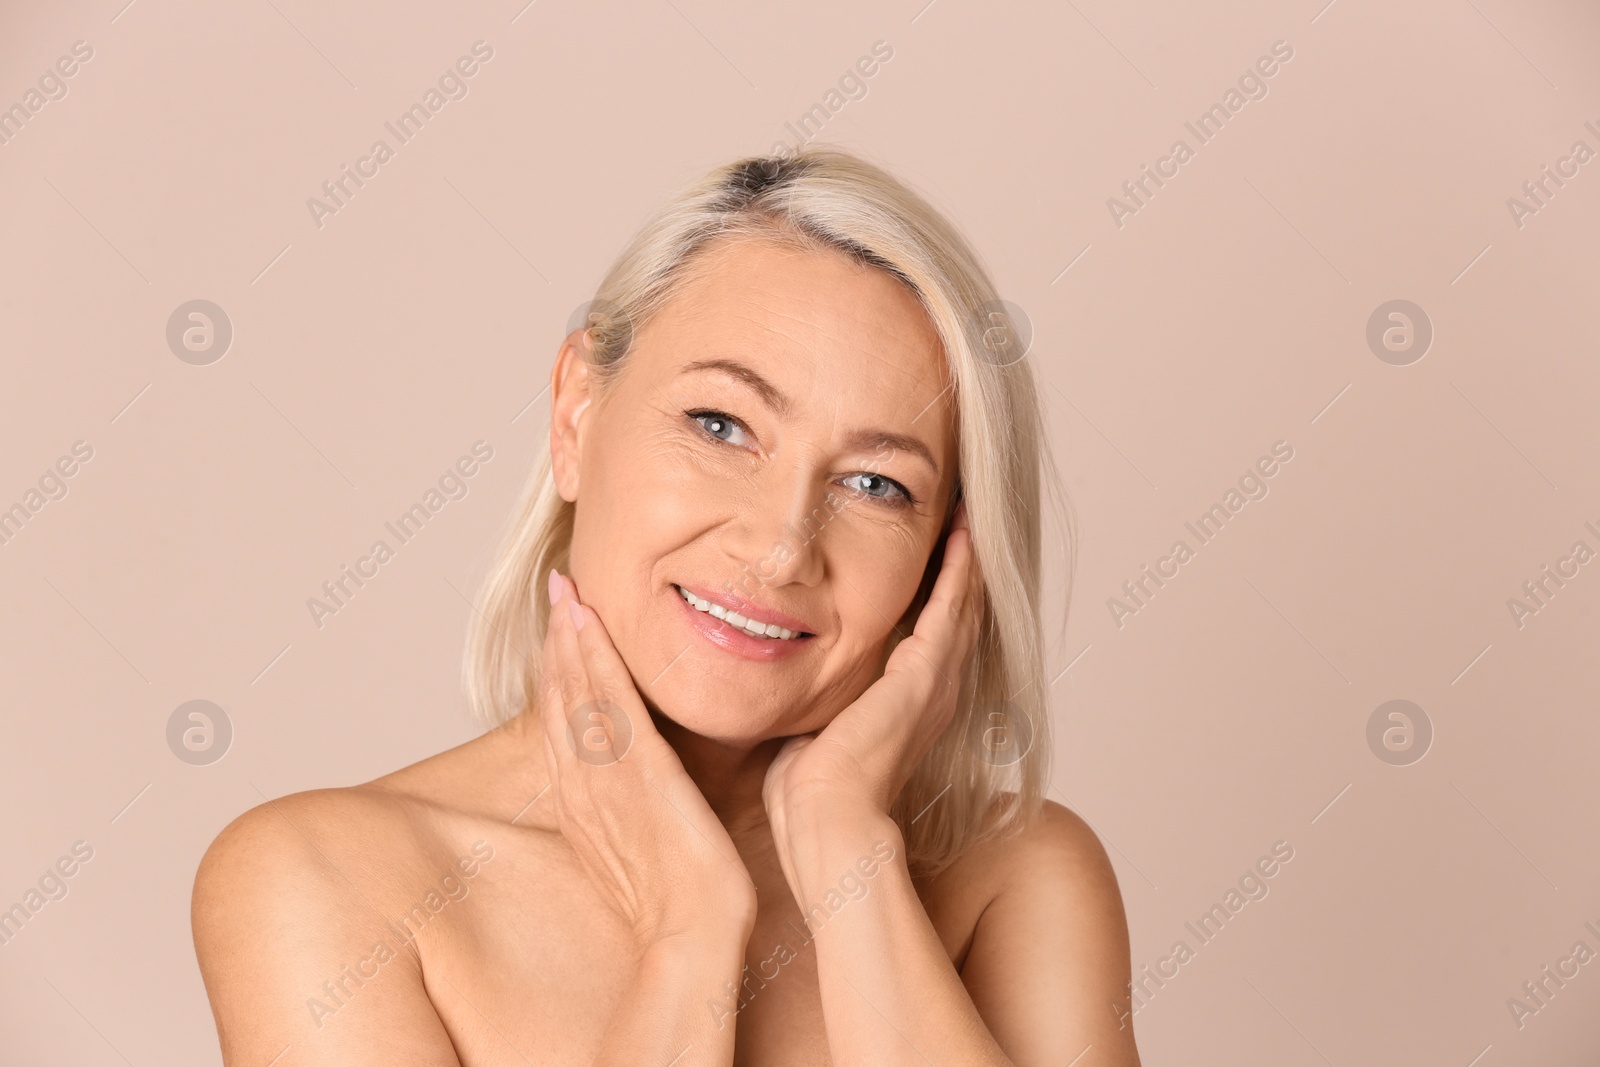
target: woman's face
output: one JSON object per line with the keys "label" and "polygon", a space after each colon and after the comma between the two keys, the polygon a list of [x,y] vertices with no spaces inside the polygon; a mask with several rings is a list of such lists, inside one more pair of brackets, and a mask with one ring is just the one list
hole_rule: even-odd
{"label": "woman's face", "polygon": [[[895,279],[834,252],[804,252],[772,242],[737,241],[706,248],[670,304],[636,335],[620,380],[601,398],[570,338],[555,367],[551,448],[560,492],[577,506],[570,569],[581,599],[597,611],[647,703],[692,732],[732,743],[749,743],[819,729],[876,679],[887,639],[913,601],[939,537],[954,481],[957,442],[949,380],[939,339],[916,298]],[[690,605],[681,588],[727,612],[773,620],[799,637],[753,637],[732,621]]]}

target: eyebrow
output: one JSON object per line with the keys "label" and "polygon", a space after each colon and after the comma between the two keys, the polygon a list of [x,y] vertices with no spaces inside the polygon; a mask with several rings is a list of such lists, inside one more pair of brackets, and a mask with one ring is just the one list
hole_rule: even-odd
{"label": "eyebrow", "polygon": [[[752,368],[733,360],[715,358],[693,361],[685,365],[682,373],[701,371],[722,371],[755,391],[765,404],[784,420],[791,418],[795,407],[790,398],[765,377]],[[857,429],[847,437],[847,445],[852,449],[860,451],[877,451],[883,448],[893,449],[921,459],[938,476],[941,470],[929,447],[916,437],[882,430]]]}

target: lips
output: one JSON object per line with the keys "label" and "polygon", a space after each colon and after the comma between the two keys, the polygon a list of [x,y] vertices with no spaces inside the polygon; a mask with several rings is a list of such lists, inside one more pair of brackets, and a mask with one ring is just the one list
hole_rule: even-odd
{"label": "lips", "polygon": [[[765,630],[767,637],[785,639],[814,636],[815,632],[807,621],[774,609],[757,605],[730,593],[712,594],[703,588],[691,585],[675,585],[680,597],[687,593],[699,602],[696,607],[704,611],[703,605],[709,602],[711,616],[725,621],[735,629],[757,628]],[[787,634],[775,633],[774,629],[788,632]]]}
{"label": "lips", "polygon": [[[715,609],[724,613],[721,617],[711,614],[712,604],[691,590],[687,595],[681,587],[674,587],[672,591],[689,631],[723,652],[747,663],[773,665],[803,661],[808,651],[817,647],[817,639],[812,633],[803,629],[804,621],[770,609],[752,609],[764,627],[762,636],[755,636],[752,631],[757,623],[746,620],[747,628],[729,621],[743,614],[729,611],[722,601],[741,603],[740,597],[724,596],[715,601]],[[793,628],[769,620],[789,620],[801,625]],[[695,602],[691,603],[687,596],[695,596]],[[778,632],[770,637],[767,629]]]}

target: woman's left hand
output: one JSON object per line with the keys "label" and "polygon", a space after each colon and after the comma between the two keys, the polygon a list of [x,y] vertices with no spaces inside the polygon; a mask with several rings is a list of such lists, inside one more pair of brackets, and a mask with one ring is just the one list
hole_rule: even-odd
{"label": "woman's left hand", "polygon": [[886,815],[916,767],[951,721],[966,670],[975,647],[983,613],[981,577],[963,502],[952,520],[939,575],[911,636],[902,640],[888,659],[883,675],[821,731],[789,739],[767,771],[763,794],[776,841],[784,842],[797,808],[837,804]]}

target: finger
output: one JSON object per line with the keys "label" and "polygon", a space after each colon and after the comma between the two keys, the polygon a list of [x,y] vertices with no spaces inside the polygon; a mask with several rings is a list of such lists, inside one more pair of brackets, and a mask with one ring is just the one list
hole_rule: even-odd
{"label": "finger", "polygon": [[585,624],[576,633],[576,640],[595,700],[606,703],[600,710],[616,719],[608,723],[615,758],[621,760],[638,745],[652,746],[661,738],[639,694],[634,681],[597,612],[581,603],[578,608]]}
{"label": "finger", "polygon": [[568,736],[570,715],[574,706],[563,691],[562,678],[572,673],[574,658],[563,654],[560,635],[568,615],[564,580],[557,578],[550,583],[554,599],[550,610],[541,657],[540,697],[540,717],[551,758],[558,769],[570,769],[575,754]]}
{"label": "finger", "polygon": [[951,530],[947,537],[941,568],[933,589],[913,633],[926,638],[937,647],[948,645],[958,629],[953,625],[961,619],[963,609],[970,601],[970,585],[972,557],[970,530],[964,527]]}
{"label": "finger", "polygon": [[566,719],[556,683],[557,653],[552,625],[547,625],[541,653],[539,685],[539,708],[541,742],[547,773],[546,794],[558,827],[565,825],[565,811],[561,802],[563,775],[562,753],[567,753],[569,761],[572,756],[555,732]]}
{"label": "finger", "polygon": [[559,692],[560,722],[551,722],[552,742],[563,755],[563,767],[571,767],[566,758],[577,755],[570,725],[573,716],[594,698],[582,655],[578,647],[578,635],[571,616],[571,604],[576,604],[575,587],[563,576],[564,591],[561,599],[552,605],[551,633],[556,654],[553,682]]}
{"label": "finger", "polygon": [[962,503],[962,525],[965,548],[963,598],[957,611],[963,621],[958,647],[969,650],[975,643],[987,610],[983,572],[970,527],[965,520],[965,502]]}
{"label": "finger", "polygon": [[550,702],[559,700],[559,690],[555,684],[557,660],[554,632],[556,620],[555,612],[553,608],[542,639],[541,653],[538,663],[537,692],[541,714]]}
{"label": "finger", "polygon": [[919,700],[958,689],[966,662],[975,643],[978,628],[973,605],[981,605],[981,587],[975,584],[975,555],[963,509],[958,515],[947,538],[940,571],[927,604],[917,622],[911,643],[912,650],[921,653],[923,669],[915,673],[924,679]]}
{"label": "finger", "polygon": [[554,617],[553,612],[543,638],[538,667],[537,690],[537,707],[540,724],[547,735],[550,720],[559,716],[560,697],[555,682],[556,661],[557,657],[554,641]]}
{"label": "finger", "polygon": [[561,785],[562,771],[558,754],[558,745],[552,740],[547,730],[542,737],[542,745],[545,756],[549,779],[546,789],[550,797],[551,809],[556,819],[558,827],[565,824],[565,810],[561,800],[562,792]]}
{"label": "finger", "polygon": [[969,618],[971,623],[971,637],[975,642],[988,608],[982,564],[971,538],[970,528],[967,537],[970,556],[968,567],[969,576],[968,587]]}

